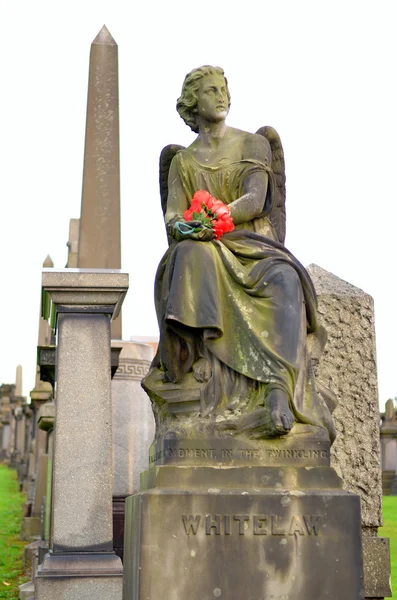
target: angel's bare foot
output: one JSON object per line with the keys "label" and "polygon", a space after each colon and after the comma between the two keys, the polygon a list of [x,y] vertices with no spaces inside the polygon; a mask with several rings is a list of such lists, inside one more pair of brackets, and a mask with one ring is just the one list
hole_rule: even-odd
{"label": "angel's bare foot", "polygon": [[207,359],[203,358],[199,358],[193,365],[193,370],[194,378],[199,382],[208,382],[212,374],[212,370],[210,364]]}
{"label": "angel's bare foot", "polygon": [[294,424],[294,418],[289,408],[289,402],[286,393],[279,389],[273,389],[266,398],[266,402],[270,409],[271,413],[271,417],[275,430],[278,435],[283,435],[289,432],[292,428]]}

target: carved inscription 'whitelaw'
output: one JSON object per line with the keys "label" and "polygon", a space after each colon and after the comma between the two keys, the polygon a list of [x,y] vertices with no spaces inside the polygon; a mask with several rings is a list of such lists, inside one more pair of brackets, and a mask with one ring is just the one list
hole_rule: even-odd
{"label": "carved inscription 'whitelaw'", "polygon": [[251,532],[255,535],[290,536],[318,536],[321,528],[323,515],[294,515],[286,517],[278,515],[250,515],[246,514],[226,515],[217,514],[213,515],[182,515],[182,521],[186,535],[196,535],[200,529],[204,529],[206,535],[244,535]]}

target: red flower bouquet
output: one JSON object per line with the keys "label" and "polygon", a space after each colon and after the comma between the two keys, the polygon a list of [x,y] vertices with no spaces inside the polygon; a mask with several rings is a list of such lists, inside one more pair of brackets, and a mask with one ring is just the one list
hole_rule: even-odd
{"label": "red flower bouquet", "polygon": [[199,190],[194,194],[190,208],[184,214],[185,221],[200,221],[206,227],[214,231],[218,240],[223,234],[234,230],[235,227],[229,206],[223,203],[222,201],[215,198],[208,192],[204,190]]}

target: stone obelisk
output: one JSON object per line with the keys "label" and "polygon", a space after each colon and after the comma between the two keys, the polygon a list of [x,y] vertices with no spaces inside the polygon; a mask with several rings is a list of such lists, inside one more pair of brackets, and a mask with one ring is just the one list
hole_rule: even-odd
{"label": "stone obelisk", "polygon": [[[121,269],[120,216],[119,106],[118,83],[118,45],[104,25],[91,45],[89,76],[83,180],[77,268]],[[112,339],[121,339],[121,316],[112,323]]]}
{"label": "stone obelisk", "polygon": [[22,397],[23,394],[22,389],[22,366],[18,365],[16,369],[16,381],[15,392],[15,396]]}

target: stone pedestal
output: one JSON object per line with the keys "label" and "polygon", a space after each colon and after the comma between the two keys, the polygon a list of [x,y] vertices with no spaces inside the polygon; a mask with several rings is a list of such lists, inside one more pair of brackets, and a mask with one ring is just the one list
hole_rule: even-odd
{"label": "stone pedestal", "polygon": [[128,276],[118,271],[90,270],[78,270],[48,271],[43,273],[43,291],[50,295],[57,318],[57,391],[53,466],[50,552],[39,568],[36,580],[36,600],[47,600],[55,598],[108,600],[121,598],[122,566],[120,559],[113,552],[112,527],[112,442],[110,332],[110,316],[117,315],[128,288]]}
{"label": "stone pedestal", "polygon": [[119,366],[112,380],[113,453],[113,469],[114,475],[113,498],[113,523],[114,551],[123,559],[124,533],[124,502],[126,497],[139,490],[140,484],[140,474],[149,467],[149,449],[154,437],[154,420],[150,400],[139,383],[148,371],[153,355],[152,347],[142,343],[122,341],[112,341],[112,348],[121,348],[119,359]]}
{"label": "stone pedestal", "polygon": [[124,562],[125,570],[123,600],[159,600],[165,597],[170,600],[224,598],[231,600],[269,598],[302,600],[317,599],[358,600],[364,598],[362,566],[359,498],[342,490],[341,482],[332,468],[326,467],[267,466],[215,467],[182,467],[162,466],[150,468],[143,479],[143,491],[127,499],[127,523]]}
{"label": "stone pedestal", "polygon": [[167,600],[226,598],[230,600],[271,598],[300,600],[317,599],[360,600],[364,599],[360,507],[359,497],[342,489],[342,482],[330,466],[329,443],[319,431],[313,433],[311,426],[297,425],[291,433],[283,439],[254,441],[235,438],[204,440],[175,440],[159,439],[152,445],[150,457],[151,467],[142,475],[140,491],[126,500],[126,516],[123,600],[161,600],[166,592]]}

